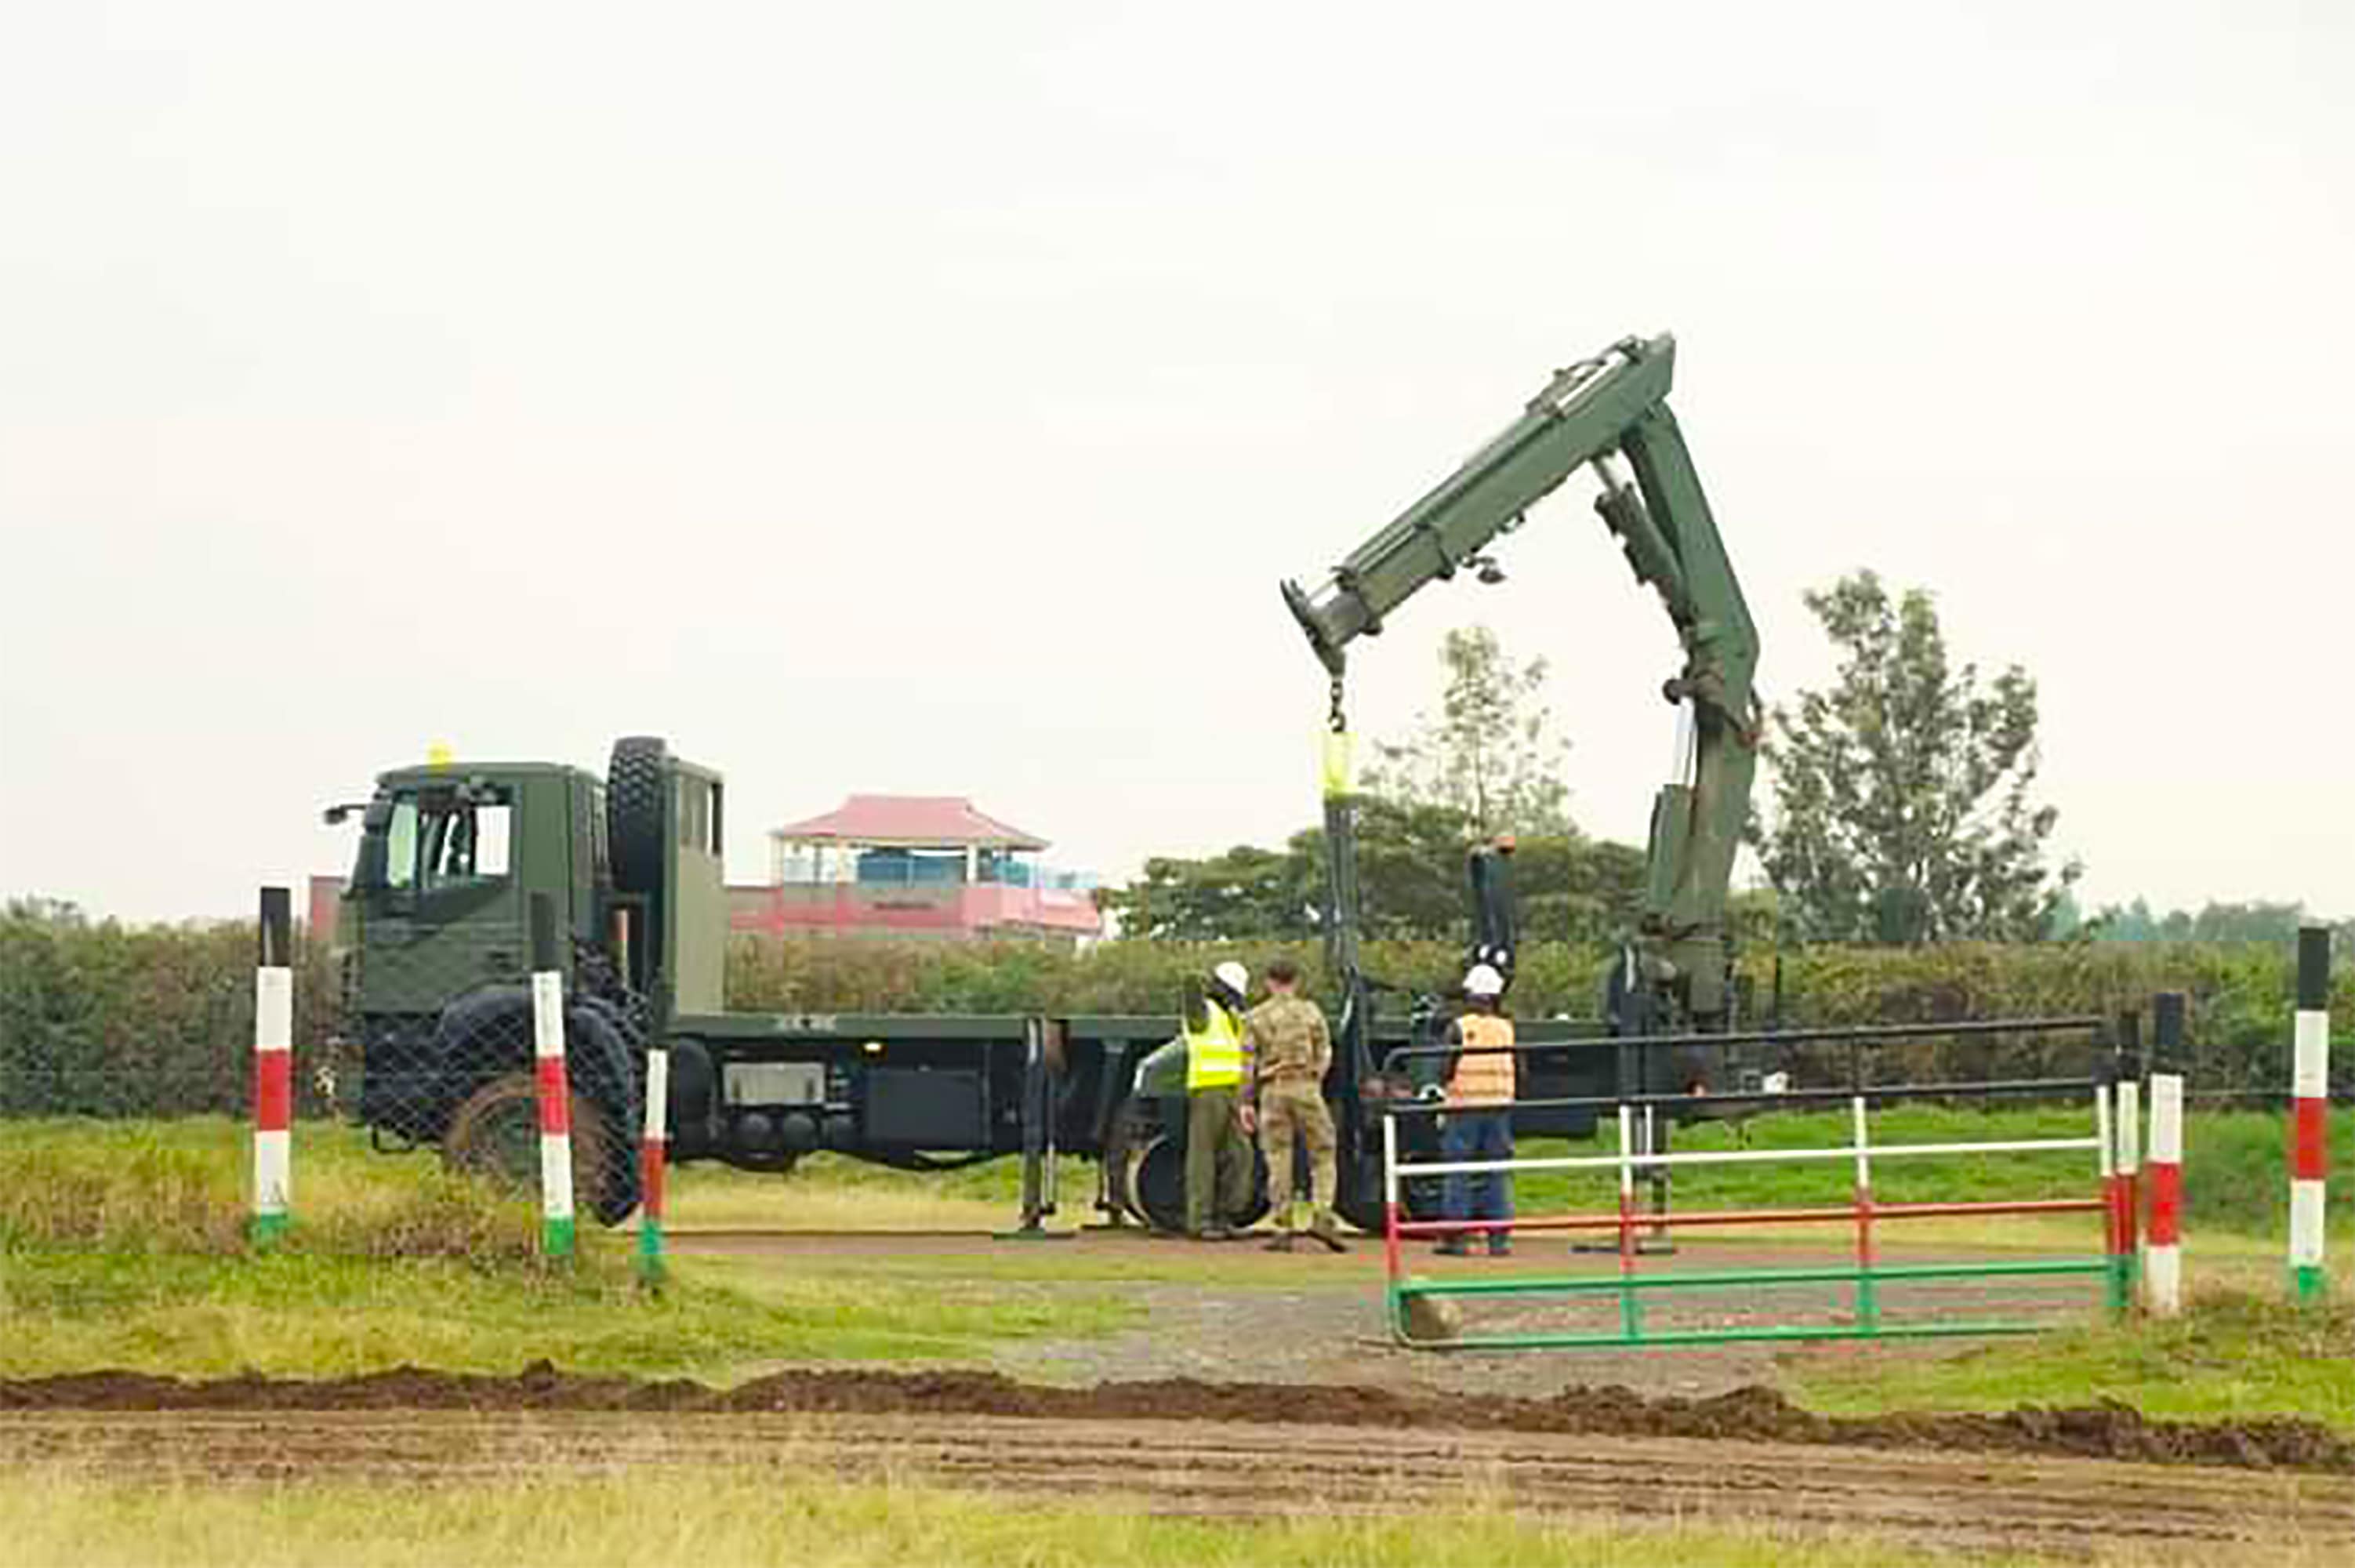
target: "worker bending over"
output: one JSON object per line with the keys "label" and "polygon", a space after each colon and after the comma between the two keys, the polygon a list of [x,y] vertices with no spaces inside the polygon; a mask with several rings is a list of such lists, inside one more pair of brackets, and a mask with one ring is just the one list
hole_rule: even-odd
{"label": "worker bending over", "polygon": [[[1447,1108],[1442,1121],[1442,1158],[1447,1162],[1508,1160],[1514,1155],[1509,1106],[1517,1095],[1518,1078],[1514,1025],[1498,1011],[1505,979],[1497,968],[1485,963],[1473,965],[1463,981],[1468,1009],[1450,1026],[1448,1043],[1457,1048],[1445,1088]],[[1450,1173],[1444,1179],[1444,1219],[1453,1221],[1512,1219],[1513,1210],[1509,1172]],[[1471,1231],[1454,1231],[1441,1238],[1435,1251],[1459,1256],[1470,1252]],[[1490,1256],[1505,1256],[1511,1251],[1508,1230],[1483,1231]]]}
{"label": "worker bending over", "polygon": [[1305,1150],[1310,1170],[1305,1201],[1308,1234],[1335,1253],[1347,1251],[1331,1208],[1336,1193],[1336,1135],[1322,1087],[1333,1054],[1327,1020],[1316,1002],[1298,994],[1299,972],[1291,961],[1280,958],[1269,963],[1265,974],[1269,997],[1245,1017],[1246,1069],[1241,1114],[1244,1131],[1257,1131],[1280,1232],[1268,1250],[1292,1251],[1299,1223],[1294,1184],[1295,1145]]}
{"label": "worker bending over", "polygon": [[1206,985],[1199,1026],[1191,1009],[1184,1023],[1187,1050],[1188,1129],[1186,1164],[1187,1233],[1199,1241],[1229,1240],[1231,1224],[1248,1215],[1254,1195],[1253,1153],[1242,1122],[1240,1097],[1245,1073],[1242,1014],[1249,974],[1241,964],[1230,960],[1217,965]]}

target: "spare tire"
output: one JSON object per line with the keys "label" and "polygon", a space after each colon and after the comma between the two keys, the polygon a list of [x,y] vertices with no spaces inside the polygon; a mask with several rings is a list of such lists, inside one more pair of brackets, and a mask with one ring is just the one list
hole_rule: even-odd
{"label": "spare tire", "polygon": [[666,848],[666,744],[660,737],[622,737],[613,747],[607,779],[606,808],[609,848],[616,889],[622,892],[652,898],[661,891]]}

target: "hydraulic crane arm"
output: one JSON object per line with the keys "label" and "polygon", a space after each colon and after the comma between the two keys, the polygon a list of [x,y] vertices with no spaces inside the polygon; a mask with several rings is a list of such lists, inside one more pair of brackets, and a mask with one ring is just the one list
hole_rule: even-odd
{"label": "hydraulic crane arm", "polygon": [[[1686,664],[1662,688],[1671,703],[1690,703],[1689,752],[1681,744],[1678,773],[1657,795],[1652,814],[1645,896],[1636,946],[1651,1027],[1712,1027],[1727,1013],[1725,903],[1754,771],[1759,722],[1753,682],[1758,636],[1667,398],[1674,370],[1674,338],[1627,339],[1557,374],[1512,424],[1348,557],[1313,591],[1286,581],[1284,596],[1336,684],[1336,727],[1348,649],[1419,591],[1468,566],[1489,581],[1499,576],[1485,551],[1579,468],[1592,466],[1604,488],[1594,506],[1640,581],[1656,589],[1676,628]],[[1632,487],[1612,465],[1617,457],[1634,473]],[[1336,909],[1345,924],[1355,912]]]}

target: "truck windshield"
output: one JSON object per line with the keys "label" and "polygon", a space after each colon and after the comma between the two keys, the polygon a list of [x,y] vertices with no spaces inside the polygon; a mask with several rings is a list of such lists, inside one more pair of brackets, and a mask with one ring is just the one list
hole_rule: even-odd
{"label": "truck windshield", "polygon": [[420,888],[426,892],[463,883],[475,883],[505,877],[508,869],[508,803],[503,796],[471,798],[428,796],[420,806]]}
{"label": "truck windshield", "polygon": [[478,885],[505,877],[509,870],[510,800],[505,792],[475,788],[464,794],[453,790],[404,791],[395,796],[386,831],[385,886],[393,891],[431,892],[457,886]]}

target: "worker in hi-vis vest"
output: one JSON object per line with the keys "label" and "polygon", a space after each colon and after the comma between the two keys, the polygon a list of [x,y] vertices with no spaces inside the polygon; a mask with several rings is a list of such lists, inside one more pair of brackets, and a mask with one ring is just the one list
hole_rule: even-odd
{"label": "worker in hi-vis vest", "polygon": [[[1509,1109],[1518,1091],[1515,1026],[1499,1011],[1505,980],[1497,967],[1482,962],[1472,966],[1463,981],[1467,1010],[1450,1026],[1448,1043],[1457,1048],[1445,1088],[1446,1106],[1441,1128],[1442,1157],[1445,1162],[1508,1160],[1514,1155]],[[1510,1220],[1514,1214],[1509,1172],[1487,1171],[1471,1174],[1451,1173],[1444,1178],[1444,1218],[1449,1221]],[[1450,1231],[1436,1243],[1436,1252],[1461,1256],[1470,1251],[1473,1231]],[[1511,1251],[1508,1230],[1482,1231],[1490,1256],[1505,1256]]]}
{"label": "worker in hi-vis vest", "polygon": [[1246,1070],[1242,1014],[1250,976],[1242,964],[1231,960],[1218,964],[1207,983],[1199,1014],[1191,1008],[1183,1023],[1187,1051],[1188,1136],[1186,1165],[1187,1233],[1199,1240],[1222,1241],[1233,1234],[1231,1227],[1249,1213],[1255,1185],[1252,1147],[1241,1116],[1241,1090]]}

